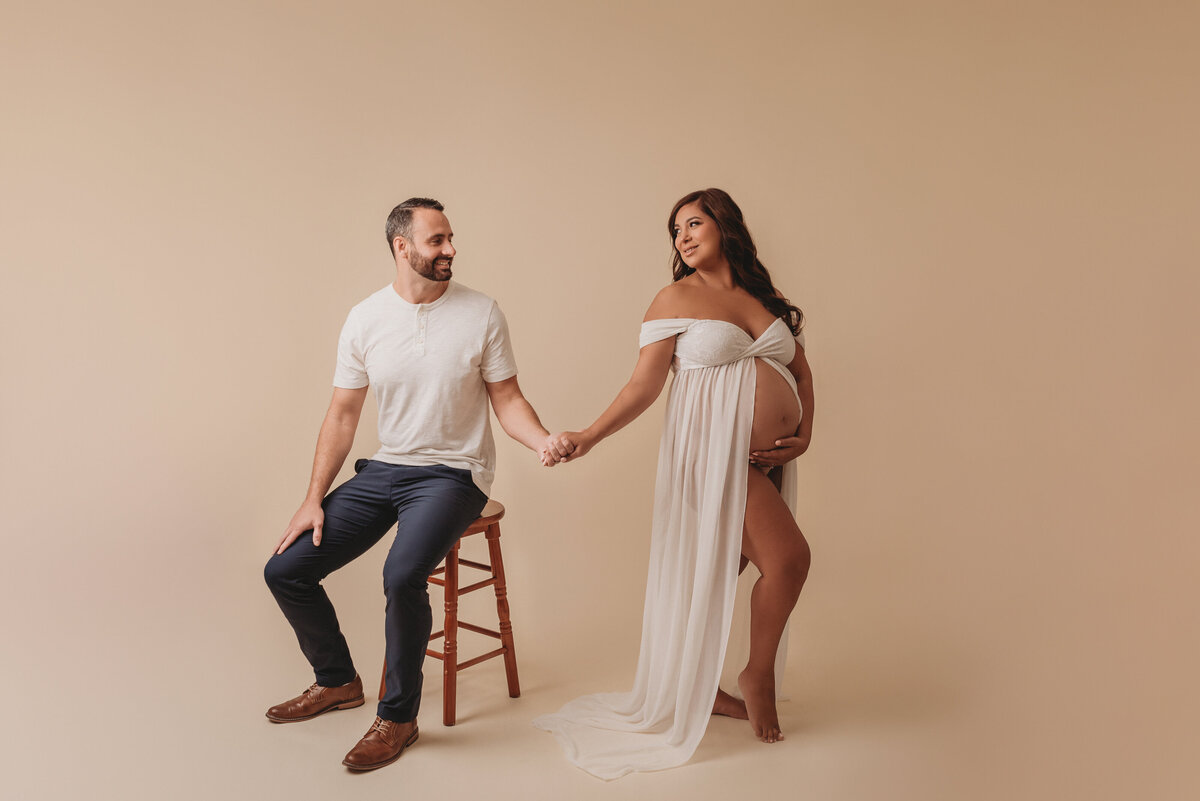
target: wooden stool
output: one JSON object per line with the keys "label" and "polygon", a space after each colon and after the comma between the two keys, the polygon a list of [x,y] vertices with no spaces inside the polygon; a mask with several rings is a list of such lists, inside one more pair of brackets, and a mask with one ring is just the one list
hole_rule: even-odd
{"label": "wooden stool", "polygon": [[[464,533],[462,538],[484,531],[489,547],[490,565],[459,558],[460,541],[455,543],[441,567],[433,571],[428,582],[444,587],[445,624],[443,630],[431,634],[430,639],[444,638],[443,652],[427,649],[427,656],[443,659],[443,724],[453,726],[456,720],[456,672],[503,654],[510,698],[520,697],[520,692],[501,551],[499,521],[505,513],[504,505],[490,499],[479,516]],[[499,632],[458,620],[458,598],[462,595],[489,586],[494,587],[499,624]],[[473,632],[497,638],[502,643],[500,648],[463,662],[458,662],[458,631],[460,627]],[[459,565],[486,571],[492,577],[464,587],[459,587]],[[385,694],[387,663],[385,658],[379,693],[381,700]]]}

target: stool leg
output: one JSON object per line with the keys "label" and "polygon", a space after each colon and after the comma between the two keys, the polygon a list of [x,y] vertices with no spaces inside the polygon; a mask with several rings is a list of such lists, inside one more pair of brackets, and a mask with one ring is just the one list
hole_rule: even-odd
{"label": "stool leg", "polygon": [[510,697],[520,697],[520,691],[509,606],[507,599],[506,584],[499,540],[500,530],[498,523],[494,523],[488,527],[485,535],[488,542],[493,575],[495,579],[494,587],[496,598],[501,643],[505,650],[504,659]]}
{"label": "stool leg", "polygon": [[387,662],[385,657],[383,664],[383,669],[381,677],[379,692],[379,700],[383,701],[386,691],[386,684]]}
{"label": "stool leg", "polygon": [[457,628],[459,548],[457,541],[445,558],[444,587],[444,595],[445,621],[444,625],[443,694],[444,699],[443,724],[451,727],[456,721]]}

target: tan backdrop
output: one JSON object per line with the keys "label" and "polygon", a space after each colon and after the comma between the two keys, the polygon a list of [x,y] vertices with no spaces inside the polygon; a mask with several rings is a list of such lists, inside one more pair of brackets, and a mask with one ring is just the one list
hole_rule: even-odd
{"label": "tan backdrop", "polygon": [[[4,124],[0,126],[3,388],[4,783],[26,798],[392,797],[450,787],[508,798],[727,797],[734,791],[824,799],[1194,798],[1197,790],[1197,466],[1197,199],[1196,10],[1169,3],[585,3],[343,3],[338,11],[285,2],[49,4],[6,9],[0,31]],[[579,464],[544,471],[522,447],[502,438],[495,495],[509,506],[504,537],[525,697],[510,702],[495,662],[465,677],[457,728],[438,727],[436,665],[429,671],[422,746],[385,771],[352,778],[337,763],[370,722],[370,708],[294,727],[269,726],[261,711],[311,681],[292,637],[261,580],[261,565],[302,496],[332,373],[336,336],[348,307],[392,278],[381,225],[390,206],[412,194],[442,198],[457,232],[459,279],[498,298],[510,319],[524,389],[551,428],[584,426],[606,405],[633,367],[640,315],[669,275],[665,214],[679,195],[714,184],[739,200],[778,286],[806,311],[819,408],[813,447],[801,462],[801,524],[815,551],[812,578],[794,618],[785,744],[758,746],[741,723],[715,720],[692,766],[606,785],[572,768],[529,720],[581,692],[627,688],[636,655],[661,404]],[[328,582],[361,670],[372,685],[382,653],[381,547]],[[374,452],[374,411],[369,409],[353,455]]]}

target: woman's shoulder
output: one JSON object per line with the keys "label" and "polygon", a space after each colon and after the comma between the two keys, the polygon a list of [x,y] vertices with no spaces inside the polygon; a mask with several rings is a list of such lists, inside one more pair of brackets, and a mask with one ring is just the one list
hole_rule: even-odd
{"label": "woman's shoulder", "polygon": [[658,319],[669,318],[673,316],[672,310],[677,304],[678,288],[677,284],[671,284],[660,290],[650,302],[642,322]]}
{"label": "woman's shoulder", "polygon": [[659,319],[674,319],[685,318],[690,316],[684,312],[687,305],[687,298],[692,292],[692,288],[686,278],[679,281],[671,283],[658,292],[647,309],[644,321]]}

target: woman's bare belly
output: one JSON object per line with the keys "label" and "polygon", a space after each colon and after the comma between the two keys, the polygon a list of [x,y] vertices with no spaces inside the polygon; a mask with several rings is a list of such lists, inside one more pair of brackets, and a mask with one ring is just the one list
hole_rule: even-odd
{"label": "woman's bare belly", "polygon": [[750,450],[767,450],[775,447],[775,441],[781,438],[795,436],[801,417],[801,410],[796,395],[787,381],[778,371],[763,360],[755,358],[756,382],[753,419],[750,440]]}

